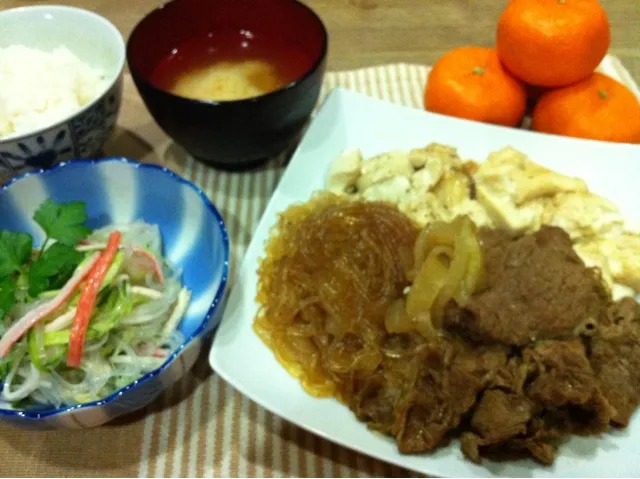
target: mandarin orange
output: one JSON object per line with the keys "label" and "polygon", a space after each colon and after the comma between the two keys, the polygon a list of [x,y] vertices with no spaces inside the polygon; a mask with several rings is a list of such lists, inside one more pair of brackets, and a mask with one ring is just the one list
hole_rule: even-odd
{"label": "mandarin orange", "polygon": [[615,80],[603,74],[595,73],[588,78],[570,86],[549,91],[541,96],[533,112],[532,119],[532,128],[536,131],[561,135],[605,141],[631,143],[640,143],[640,102],[631,90]]}
{"label": "mandarin orange", "polygon": [[499,57],[508,70],[523,81],[534,85],[550,87],[565,86],[587,78],[606,55],[610,42],[610,30],[607,15],[597,0],[511,0],[500,17],[497,32],[497,49]]}
{"label": "mandarin orange", "polygon": [[457,48],[447,53],[435,63],[429,76],[424,95],[425,108],[429,111],[472,120],[508,126],[517,126],[524,115],[526,103],[526,94],[523,84],[506,72],[499,60],[495,49],[469,46]]}

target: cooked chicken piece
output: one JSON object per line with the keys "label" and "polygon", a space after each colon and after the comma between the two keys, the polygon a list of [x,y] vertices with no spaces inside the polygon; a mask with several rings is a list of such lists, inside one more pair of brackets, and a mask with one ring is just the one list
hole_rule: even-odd
{"label": "cooked chicken piece", "polygon": [[613,236],[601,236],[576,244],[574,248],[582,258],[588,258],[592,262],[599,265],[605,278],[607,274],[611,276],[613,282],[630,287],[636,291],[640,291],[640,237],[630,233],[624,233]]}
{"label": "cooked chicken piece", "polygon": [[430,192],[424,192],[417,190],[410,190],[398,203],[399,209],[409,216],[421,226],[437,219],[441,208],[434,194]]}
{"label": "cooked chicken piece", "polygon": [[540,227],[545,204],[551,196],[561,192],[587,192],[587,186],[582,180],[565,176],[547,169],[531,161],[526,155],[511,148],[505,148],[489,155],[488,159],[478,167],[473,177],[476,185],[477,199],[484,205],[497,226],[505,227],[514,232],[534,231]]}
{"label": "cooked chicken piece", "polygon": [[369,201],[385,201],[397,204],[408,192],[411,186],[409,179],[403,176],[395,176],[381,182],[374,184],[362,192],[362,197]]}
{"label": "cooked chicken piece", "polygon": [[467,160],[469,161],[465,161],[462,165],[462,171],[470,177],[474,176],[478,170],[480,166],[480,164],[472,160]]}
{"label": "cooked chicken piece", "polygon": [[610,230],[623,225],[623,219],[616,205],[606,199],[592,193],[578,192],[574,193],[561,193],[556,195],[547,203],[542,219],[543,223],[563,228],[574,241],[579,239],[602,234]]}
{"label": "cooked chicken piece", "polygon": [[533,233],[546,224],[560,227],[570,235],[577,253],[587,265],[598,267],[614,298],[634,295],[640,288],[640,223],[634,226],[625,223],[618,208],[608,200],[589,192],[584,181],[555,172],[533,162],[524,154],[509,147],[490,154],[485,162],[462,161],[454,147],[433,143],[425,147],[404,151],[392,151],[364,160],[359,149],[346,150],[332,163],[326,183],[326,189],[334,193],[348,194],[367,199],[391,202],[421,226],[433,221],[449,221],[466,214],[479,227],[504,229],[513,234]]}
{"label": "cooked chicken piece", "polygon": [[424,166],[423,168],[413,173],[411,177],[411,182],[412,188],[421,191],[426,192],[430,190],[441,180],[444,170],[444,165],[437,160],[431,161],[431,158]]}
{"label": "cooked chicken piece", "polygon": [[563,192],[585,192],[589,190],[583,180],[566,176],[548,169],[532,161],[524,154],[510,147],[508,147],[490,154],[485,162],[481,164],[476,173],[475,177],[480,179],[485,185],[495,182],[501,183],[506,179],[509,183],[509,191],[515,204],[519,205],[534,199]]}
{"label": "cooked chicken piece", "polygon": [[466,199],[451,209],[450,214],[440,218],[445,221],[451,221],[459,216],[467,216],[479,227],[485,227],[490,228],[494,227],[493,222],[484,206],[475,200]]}
{"label": "cooked chicken piece", "polygon": [[356,149],[351,149],[345,151],[332,162],[326,182],[325,187],[328,191],[339,194],[349,193],[355,191],[358,178],[360,177],[360,173],[363,160],[360,150]]}
{"label": "cooked chicken piece", "polygon": [[508,193],[506,193],[507,187],[503,188],[490,187],[476,180],[476,195],[477,199],[485,208],[489,216],[495,225],[500,228],[504,228],[512,232],[519,233],[529,231],[534,231],[539,228],[544,208],[543,202],[531,202],[525,205],[519,207],[515,205]]}
{"label": "cooked chicken piece", "polygon": [[547,171],[528,178],[523,178],[518,186],[517,198],[516,199],[518,205],[528,201],[539,198],[556,194],[560,192],[584,192],[588,191],[586,185],[582,179],[568,177],[551,171]]}
{"label": "cooked chicken piece", "polygon": [[433,192],[445,208],[450,209],[471,198],[470,182],[467,176],[460,172],[456,171],[449,171],[445,173],[440,181],[433,190]]}
{"label": "cooked chicken piece", "polygon": [[413,168],[417,170],[423,168],[426,164],[430,156],[430,155],[426,148],[417,148],[419,149],[414,149],[409,152],[409,160]]}
{"label": "cooked chicken piece", "polygon": [[409,154],[405,151],[391,151],[393,152],[384,153],[369,159],[363,162],[361,168],[361,174],[357,184],[359,192],[362,192],[373,185],[398,176],[410,178],[414,171],[409,160]]}
{"label": "cooked chicken piece", "polygon": [[614,302],[626,297],[635,297],[637,293],[634,289],[628,286],[615,282],[614,278],[610,269],[608,260],[598,248],[598,244],[591,243],[579,243],[574,245],[575,250],[587,267],[597,267],[601,272],[602,278],[609,288]]}
{"label": "cooked chicken piece", "polygon": [[419,169],[425,167],[427,164],[437,162],[448,168],[460,168],[461,162],[456,149],[452,147],[435,143],[431,143],[424,148],[418,149],[414,149],[409,152],[409,158],[412,165],[415,169]]}

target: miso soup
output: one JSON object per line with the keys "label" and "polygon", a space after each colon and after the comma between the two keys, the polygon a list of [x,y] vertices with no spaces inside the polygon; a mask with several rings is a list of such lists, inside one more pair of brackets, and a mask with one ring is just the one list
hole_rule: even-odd
{"label": "miso soup", "polygon": [[229,101],[245,99],[259,96],[275,91],[300,78],[313,66],[312,59],[302,50],[295,45],[283,42],[244,30],[234,32],[216,32],[192,39],[175,47],[165,59],[154,70],[151,81],[157,87],[182,97],[205,101]]}

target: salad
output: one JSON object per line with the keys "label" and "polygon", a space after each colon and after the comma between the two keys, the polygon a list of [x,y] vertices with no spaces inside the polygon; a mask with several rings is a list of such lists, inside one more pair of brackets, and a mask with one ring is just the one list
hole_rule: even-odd
{"label": "salad", "polygon": [[47,236],[41,248],[34,247],[34,239],[29,233],[0,230],[0,400],[11,403],[14,407],[71,405],[93,401],[106,397],[163,364],[169,354],[182,344],[183,338],[177,327],[190,302],[191,292],[181,284],[180,273],[163,259],[159,226],[141,222],[92,230],[86,226],[86,208],[83,202],[60,204],[48,199],[35,212],[34,219]]}

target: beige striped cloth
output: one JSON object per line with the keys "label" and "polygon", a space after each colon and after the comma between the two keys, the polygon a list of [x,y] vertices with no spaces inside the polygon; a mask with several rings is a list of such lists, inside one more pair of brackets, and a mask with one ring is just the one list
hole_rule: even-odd
{"label": "beige striped cloth", "polygon": [[[410,473],[340,447],[300,429],[266,411],[234,390],[215,374],[208,376],[206,358],[202,358],[192,376],[164,397],[154,408],[156,412],[145,418],[138,476],[143,477],[186,476],[243,477],[287,477],[291,476],[314,477],[408,477]],[[242,257],[263,210],[282,173],[288,154],[283,154],[261,170],[241,173],[227,173],[214,170],[190,159],[186,161],[184,176],[200,185],[223,214],[233,245],[232,276]],[[341,86],[399,103],[419,107],[422,103],[422,94],[428,71],[426,67],[402,64],[383,68],[374,68],[327,74],[321,93],[320,103],[331,89]],[[173,407],[165,407],[184,397],[188,398]],[[203,376],[208,378],[199,384],[192,381]]]}
{"label": "beige striped cloth", "polygon": [[[0,424],[0,475],[28,477],[45,476],[206,477],[407,477],[415,474],[348,450],[304,431],[266,411],[234,390],[209,369],[207,358],[208,351],[204,351],[195,368],[180,382],[146,410],[95,430],[34,432]],[[284,169],[289,152],[256,171],[241,173],[220,172],[183,156],[165,163],[206,191],[223,215],[233,243],[232,269],[236,270],[264,208]],[[351,71],[326,74],[321,101],[333,87],[341,86],[394,102],[420,108],[429,68],[417,65],[397,64]],[[601,66],[603,71],[625,83],[640,94],[628,73],[615,57],[607,57]],[[141,102],[133,96],[129,79],[130,102]]]}

